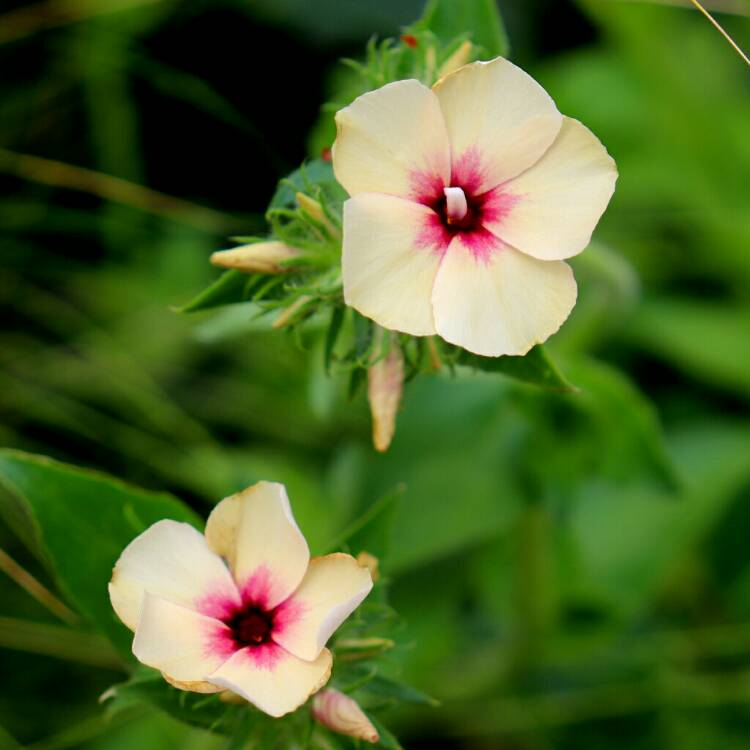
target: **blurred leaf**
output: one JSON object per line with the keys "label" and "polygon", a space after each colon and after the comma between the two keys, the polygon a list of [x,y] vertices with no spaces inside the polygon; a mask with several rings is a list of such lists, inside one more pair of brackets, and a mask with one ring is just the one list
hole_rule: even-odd
{"label": "blurred leaf", "polygon": [[436,707],[440,703],[427,694],[408,685],[395,680],[378,675],[376,675],[361,688],[360,692],[381,698],[390,698],[399,703]]}
{"label": "blurred leaf", "polygon": [[370,713],[368,717],[378,732],[379,736],[379,740],[375,747],[385,748],[388,750],[403,750],[402,746],[394,735],[377,719]]}
{"label": "blurred leaf", "polygon": [[524,356],[481,357],[462,349],[458,359],[458,364],[471,367],[490,373],[498,373],[525,383],[556,391],[572,391],[577,390],[559,370],[551,359],[542,345],[536,345]]}
{"label": "blurred leaf", "polygon": [[608,492],[601,482],[593,479],[581,493],[572,516],[572,530],[576,545],[577,565],[567,575],[573,588],[586,591],[595,598],[602,595],[617,611],[632,612],[644,608],[665,582],[669,573],[710,533],[738,492],[750,479],[750,431],[743,426],[702,424],[673,438],[672,448],[680,475],[684,477],[685,490],[682,496],[674,497],[638,488],[617,493]]}
{"label": "blurred leaf", "polygon": [[118,669],[122,667],[122,662],[109,641],[98,634],[83,631],[69,627],[36,622],[8,617],[0,617],[0,646],[4,648],[46,655],[103,668]]}
{"label": "blurred leaf", "polygon": [[20,750],[21,746],[0,724],[0,747],[4,750]]}
{"label": "blurred leaf", "polygon": [[231,269],[224,272],[217,280],[176,311],[184,313],[194,312],[219,306],[241,302],[247,299],[248,288],[253,281],[253,277],[239,271]]}
{"label": "blurred leaf", "polygon": [[674,297],[662,297],[649,299],[640,305],[627,331],[628,338],[658,358],[671,362],[690,376],[695,376],[719,387],[733,390],[745,396],[750,396],[750,358],[747,354],[750,337],[750,308]]}
{"label": "blurred leaf", "polygon": [[381,559],[387,558],[394,516],[397,511],[399,502],[405,491],[405,487],[401,485],[371,505],[361,516],[342,532],[335,542],[328,546],[330,550],[335,550],[343,547],[350,550],[355,554],[365,551]]}
{"label": "blurred leaf", "polygon": [[604,363],[588,359],[579,359],[568,366],[581,390],[572,399],[576,407],[586,411],[594,421],[590,435],[599,448],[606,440],[607,448],[605,467],[610,473],[633,473],[633,467],[637,468],[639,474],[651,474],[667,488],[675,490],[680,484],[673,462],[667,452],[664,435],[654,406],[622,372]]}
{"label": "blurred leaf", "polygon": [[248,704],[232,704],[221,700],[217,694],[203,694],[180,690],[168,684],[159,672],[145,668],[140,668],[129,681],[111,687],[104,696],[106,710],[109,718],[113,718],[135,706],[150,705],[155,707],[175,718],[190,725],[225,734],[231,734],[241,720],[243,727],[247,731],[246,721],[255,718],[262,720],[261,713],[250,708]]}
{"label": "blurred leaf", "polygon": [[0,483],[7,491],[0,494],[0,510],[10,525],[29,547],[49,565],[61,591],[75,608],[126,653],[130,652],[130,634],[118,621],[111,607],[107,590],[114,564],[125,546],[150,525],[164,518],[186,521],[200,527],[202,521],[187,507],[168,494],[148,492],[129,486],[105,475],[60,463],[47,458],[5,449],[0,451]]}
{"label": "blurred leaf", "polygon": [[468,32],[475,43],[483,47],[488,57],[502,56],[507,57],[510,50],[508,37],[498,8],[496,0],[430,0],[419,23],[434,33],[443,44],[449,44],[459,34]]}

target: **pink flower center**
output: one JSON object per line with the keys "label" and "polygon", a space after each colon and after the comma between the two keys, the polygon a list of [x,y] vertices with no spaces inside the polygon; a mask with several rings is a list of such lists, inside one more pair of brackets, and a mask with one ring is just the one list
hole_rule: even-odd
{"label": "pink flower center", "polygon": [[437,195],[429,205],[439,216],[444,227],[452,236],[458,233],[474,232],[482,227],[483,210],[486,195],[473,195],[460,186],[451,186],[443,189],[443,195]]}
{"label": "pink flower center", "polygon": [[414,171],[410,176],[412,188],[411,199],[432,209],[432,213],[425,218],[424,224],[416,239],[416,247],[424,247],[440,253],[445,252],[454,238],[460,238],[461,244],[471,252],[478,261],[489,262],[492,254],[502,248],[502,241],[487,227],[499,225],[521,197],[506,191],[503,184],[487,190],[483,185],[481,159],[477,149],[471,148],[453,162],[450,185],[446,186],[442,178],[434,173]]}
{"label": "pink flower center", "polygon": [[250,605],[232,616],[226,623],[232,631],[232,635],[238,647],[257,646],[270,642],[274,621],[273,612],[267,612],[254,605]]}

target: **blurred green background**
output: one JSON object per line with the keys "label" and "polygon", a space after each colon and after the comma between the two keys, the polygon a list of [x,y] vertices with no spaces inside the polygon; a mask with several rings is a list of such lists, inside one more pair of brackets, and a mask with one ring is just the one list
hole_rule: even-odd
{"label": "blurred green background", "polygon": [[[584,121],[618,161],[621,180],[589,251],[574,261],[581,289],[577,310],[548,348],[580,393],[550,395],[491,376],[437,374],[408,384],[395,442],[384,457],[371,451],[366,403],[346,401],[345,384],[322,373],[320,335],[310,334],[306,349],[250,320],[241,305],[201,318],[172,312],[217,275],[206,259],[229,235],[259,232],[277,180],[321,147],[309,134],[334,83],[336,58],[360,55],[368,36],[393,34],[421,13],[420,0],[191,0],[50,0],[33,6],[5,1],[0,14],[0,443],[100,469],[147,488],[171,490],[204,515],[218,499],[261,477],[286,482],[301,527],[318,549],[370,504],[402,482],[406,485],[384,564],[395,604],[408,623],[403,677],[443,701],[439,709],[400,710],[389,721],[408,749],[740,748],[750,744],[750,72],[698,12],[683,6],[623,0],[499,0],[516,60],[542,82],[564,113]],[[54,617],[5,576],[0,576],[0,747],[211,750],[223,742],[153,711],[123,723],[106,723],[96,700],[122,674],[73,626],[70,643],[60,640]],[[718,17],[744,48],[750,47],[750,2],[723,0]],[[6,527],[0,525],[0,547],[50,587],[46,572]]]}

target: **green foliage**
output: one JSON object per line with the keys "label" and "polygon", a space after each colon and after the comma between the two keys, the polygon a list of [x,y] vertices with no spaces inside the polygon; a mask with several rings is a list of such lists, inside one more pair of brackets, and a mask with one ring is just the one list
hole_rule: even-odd
{"label": "green foliage", "polygon": [[[684,8],[594,0],[556,6],[554,18],[569,27],[550,31],[549,9],[533,1],[508,6],[516,58],[539,79],[565,114],[582,120],[605,143],[620,167],[618,190],[590,248],[573,260],[580,296],[571,318],[548,346],[521,360],[483,360],[502,371],[521,362],[528,376],[549,380],[547,355],[576,388],[529,389],[508,378],[469,372],[441,345],[442,369],[433,371],[428,341],[403,341],[409,374],[396,436],[387,455],[372,454],[363,399],[347,401],[347,391],[364,385],[365,363],[384,354],[369,323],[344,307],[330,278],[331,299],[286,341],[259,312],[281,313],[280,299],[305,295],[319,268],[311,258],[297,281],[227,274],[189,306],[201,316],[172,316],[169,306],[217,280],[206,258],[231,233],[264,237],[271,181],[260,199],[245,199],[258,160],[272,157],[279,177],[293,166],[276,156],[261,116],[273,108],[250,86],[231,90],[232,55],[199,55],[222,67],[215,77],[194,56],[161,55],[193,20],[234,25],[261,11],[304,37],[304,67],[338,50],[322,28],[346,34],[347,50],[362,44],[403,3],[281,2],[271,4],[223,2],[186,9],[158,2],[86,19],[84,4],[71,4],[68,24],[5,45],[0,121],[4,148],[63,159],[189,197],[253,212],[206,223],[156,212],[12,176],[0,198],[3,233],[0,352],[0,438],[3,444],[100,467],[137,485],[168,489],[200,510],[67,466],[13,451],[0,454],[3,517],[0,547],[84,616],[82,626],[61,625],[10,578],[1,578],[0,648],[14,687],[0,697],[0,746],[227,750],[227,736],[209,730],[224,711],[250,747],[355,748],[354,742],[310,725],[306,710],[287,726],[202,696],[179,693],[150,672],[115,673],[130,638],[109,610],[105,588],[114,558],[143,525],[163,516],[199,519],[220,498],[263,477],[286,482],[301,527],[317,555],[336,547],[379,554],[385,579],[337,638],[334,685],[351,691],[380,728],[383,747],[399,746],[380,720],[395,728],[404,745],[628,750],[738,748],[747,746],[750,637],[748,366],[748,105],[745,68],[706,20]],[[320,152],[334,140],[333,113],[364,91],[404,74],[430,83],[462,39],[472,40],[471,59],[505,51],[492,18],[473,28],[450,28],[493,7],[488,2],[433,3],[427,20],[406,30],[418,43],[372,41],[363,60],[331,71],[325,107],[307,140],[309,160],[271,198],[274,227],[329,259],[338,250],[296,206],[297,190],[321,201],[335,226],[342,197]],[[172,172],[153,150],[156,120],[177,132],[202,133],[206,121],[222,123],[219,137],[193,146]],[[203,192],[183,187],[185,173],[205,169],[202,152],[224,160],[226,174],[249,152],[253,169],[238,192],[207,176]],[[242,58],[256,81],[275,74],[271,56],[257,60],[251,41]],[[720,13],[719,20],[747,48],[746,19]],[[240,133],[246,146],[229,155],[222,146]],[[101,707],[95,701],[113,682],[120,686]],[[109,635],[121,648],[116,654],[92,628]],[[554,36],[554,54],[537,47]],[[306,135],[288,135],[297,152]],[[14,26],[4,16],[0,38]]]}
{"label": "green foliage", "polygon": [[491,0],[465,0],[461,2],[450,0],[429,0],[425,9],[424,14],[417,26],[430,30],[444,44],[452,42],[459,30],[469,32],[473,42],[481,47],[484,59],[499,56],[507,57],[510,50],[508,37],[496,3]]}
{"label": "green foliage", "polygon": [[0,484],[3,488],[1,509],[5,519],[36,555],[48,565],[62,592],[76,609],[126,653],[130,652],[130,636],[114,615],[106,589],[114,564],[126,545],[149,526],[164,517],[199,525],[201,520],[187,507],[168,494],[145,492],[103,475],[18,451],[0,450]]}

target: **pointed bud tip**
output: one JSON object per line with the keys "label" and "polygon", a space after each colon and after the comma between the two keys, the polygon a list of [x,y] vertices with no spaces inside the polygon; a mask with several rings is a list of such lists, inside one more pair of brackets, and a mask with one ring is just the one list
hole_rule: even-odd
{"label": "pointed bud tip", "polygon": [[217,251],[211,254],[210,261],[213,265],[224,268],[237,270],[247,273],[264,273],[275,274],[284,273],[290,270],[284,263],[299,255],[299,251],[281,242],[275,241],[269,241],[245,245],[226,250]]}
{"label": "pointed bud tip", "polygon": [[324,726],[336,733],[362,740],[374,744],[380,740],[379,734],[372,723],[354,699],[332,688],[327,688],[315,695],[312,706],[313,717]]}

